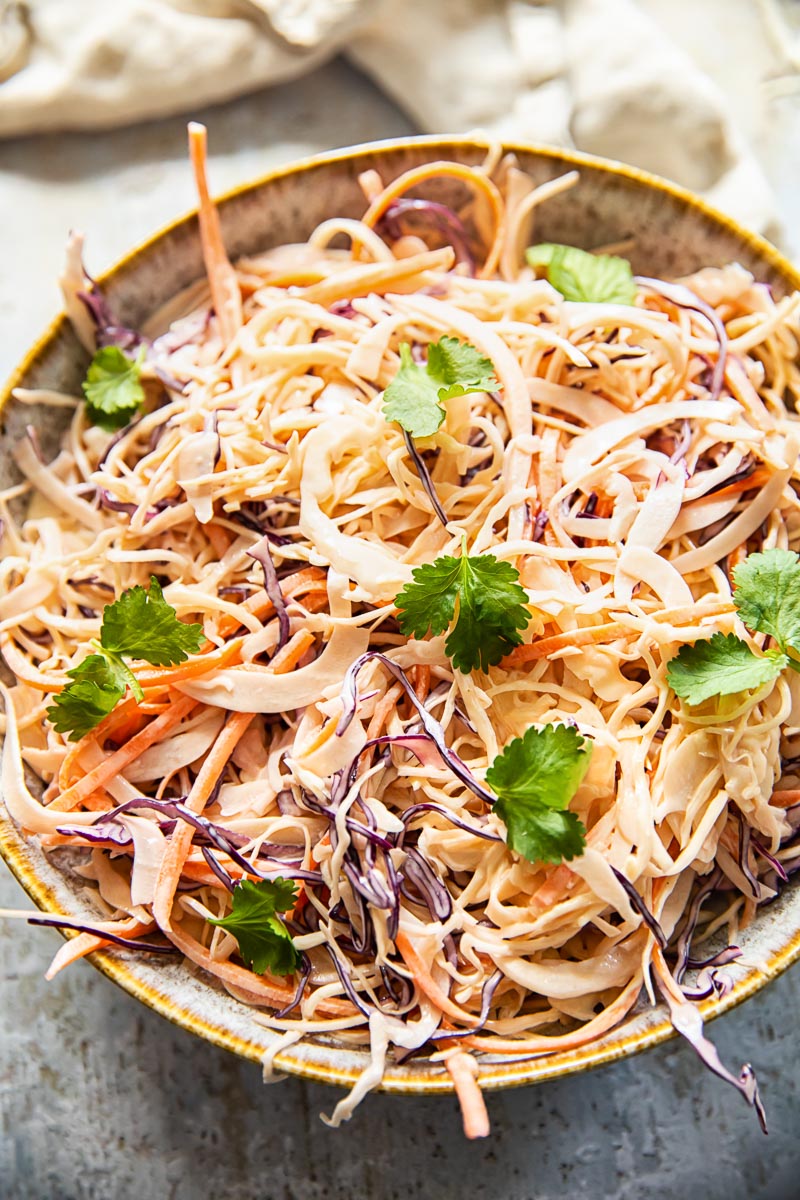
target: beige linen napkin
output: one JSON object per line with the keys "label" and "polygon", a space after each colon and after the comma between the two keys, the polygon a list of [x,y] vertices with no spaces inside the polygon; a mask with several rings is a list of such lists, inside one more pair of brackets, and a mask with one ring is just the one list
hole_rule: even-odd
{"label": "beige linen napkin", "polygon": [[750,226],[765,228],[772,218],[772,196],[759,166],[728,115],[723,94],[637,0],[218,0],[0,0],[0,137],[43,130],[108,127],[198,107],[301,75],[341,51],[373,78],[426,132],[476,130],[508,138],[570,145],[646,167],[702,192]]}

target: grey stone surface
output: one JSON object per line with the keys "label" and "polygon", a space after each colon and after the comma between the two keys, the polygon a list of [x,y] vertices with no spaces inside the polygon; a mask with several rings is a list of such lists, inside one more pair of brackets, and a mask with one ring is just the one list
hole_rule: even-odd
{"label": "grey stone surface", "polygon": [[[339,1132],[327,1129],[317,1117],[335,1104],[335,1091],[292,1079],[265,1089],[258,1069],[167,1024],[81,962],[48,985],[41,977],[60,940],[55,933],[5,921],[0,930],[0,1200],[411,1200],[415,1197],[486,1200],[673,1200],[793,1200],[800,1195],[800,1123],[798,1112],[800,966],[711,1028],[723,1058],[731,1067],[750,1059],[758,1070],[772,1130],[767,1140],[739,1096],[703,1070],[689,1047],[676,1042],[587,1075],[488,1097],[494,1133],[490,1142],[466,1144],[453,1099],[373,1096]],[[99,271],[134,242],[193,203],[181,118],[109,134],[34,138],[0,145],[0,224],[4,263],[0,286],[0,372],[10,368],[58,304],[55,286],[65,231],[72,223],[89,231],[89,266]],[[311,150],[410,132],[407,121],[363,79],[336,62],[306,80],[198,115],[210,124],[213,186],[217,191]],[[800,156],[774,152],[774,177],[787,227],[800,215]],[[12,878],[0,868],[0,906],[26,907],[28,902]],[[796,148],[797,103],[783,98],[793,114]],[[786,241],[798,246],[796,223]]]}

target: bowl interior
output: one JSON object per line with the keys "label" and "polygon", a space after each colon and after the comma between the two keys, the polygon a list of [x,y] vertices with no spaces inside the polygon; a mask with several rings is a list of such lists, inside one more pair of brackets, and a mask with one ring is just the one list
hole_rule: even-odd
{"label": "bowl interior", "polygon": [[[514,145],[521,167],[539,184],[577,167],[581,179],[571,190],[536,209],[533,240],[561,242],[592,248],[622,243],[637,273],[670,277],[737,260],[779,296],[800,286],[800,277],[769,243],[743,230],[684,191],[637,170],[581,155]],[[378,144],[314,158],[276,172],[223,198],[220,205],[224,236],[231,256],[256,253],[287,242],[304,241],[319,222],[333,215],[360,216],[365,206],[357,175],[374,167],[388,180],[421,163],[450,158],[473,165],[482,162],[490,147],[476,140],[425,138]],[[246,1057],[259,1060],[278,1036],[257,1024],[255,1010],[236,1001],[214,982],[182,964],[116,952],[92,955],[95,965],[130,993],[181,1026]],[[196,218],[182,218],[125,258],[99,282],[124,324],[135,327],[204,273]],[[38,428],[45,450],[53,453],[64,426],[63,411],[21,405],[10,397],[11,386],[60,390],[79,395],[88,357],[63,316],[52,325],[15,373],[0,401],[0,488],[18,481],[9,451],[29,423]],[[537,1059],[483,1058],[479,1074],[483,1087],[503,1087],[557,1076],[624,1056],[666,1038],[673,1032],[662,1008],[642,1007],[624,1024],[590,1046]],[[705,1017],[716,1016],[759,989],[800,955],[800,888],[789,885],[740,938],[746,966],[734,969],[735,987],[727,997],[700,1005]],[[47,856],[35,840],[24,837],[0,805],[0,852],[38,906],[75,916],[87,915],[79,878],[71,873],[66,855]],[[281,1052],[275,1062],[283,1070],[332,1083],[351,1083],[368,1062],[367,1054],[318,1038]],[[442,1066],[419,1059],[388,1069],[382,1086],[393,1091],[450,1091],[453,1085]],[[462,192],[458,181],[442,179],[424,189],[427,196],[451,203]]]}

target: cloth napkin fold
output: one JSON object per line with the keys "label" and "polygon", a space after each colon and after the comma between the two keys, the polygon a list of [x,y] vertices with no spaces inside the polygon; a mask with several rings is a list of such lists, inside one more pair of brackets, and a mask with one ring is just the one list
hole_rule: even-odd
{"label": "cloth napkin fold", "polygon": [[100,128],[186,111],[300,76],[341,51],[369,76],[426,132],[482,132],[512,139],[573,146],[645,167],[698,191],[751,227],[765,229],[773,218],[772,194],[758,163],[729,116],[722,92],[637,0],[68,0],[0,0],[0,137],[49,130]]}

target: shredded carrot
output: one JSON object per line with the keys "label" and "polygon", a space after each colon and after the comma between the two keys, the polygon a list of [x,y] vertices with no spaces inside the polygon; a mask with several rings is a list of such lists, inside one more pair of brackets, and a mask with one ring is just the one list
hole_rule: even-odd
{"label": "shredded carrot", "polygon": [[418,664],[410,671],[416,696],[422,703],[426,699],[430,689],[431,669],[429,665],[425,664]]}
{"label": "shredded carrot", "polygon": [[556,867],[542,885],[531,894],[529,902],[536,916],[553,906],[558,900],[562,899],[571,880],[576,878],[573,871],[563,863]]}
{"label": "shredded carrot", "polygon": [[[325,573],[318,567],[310,567],[299,571],[282,582],[281,589],[285,598],[293,598],[315,589],[318,584],[325,579]],[[263,588],[246,599],[243,603],[243,607],[247,612],[261,620],[265,619],[274,614],[274,605]],[[226,614],[219,619],[218,629],[221,636],[227,636],[240,628],[240,623],[234,616]]]}
{"label": "shredded carrot", "polygon": [[242,639],[234,639],[213,652],[199,655],[190,659],[185,663],[170,667],[158,669],[142,669],[134,672],[140,685],[149,693],[149,689],[168,687],[179,681],[203,675],[212,670],[224,668],[240,658],[242,646]]}
{"label": "shredded carrot", "polygon": [[294,286],[305,287],[318,283],[327,278],[328,272],[318,268],[308,268],[285,272],[277,271],[273,274],[267,273],[265,280],[266,285],[272,287],[286,288]]}
{"label": "shredded carrot", "polygon": [[788,808],[800,802],[800,789],[783,789],[773,791],[771,798],[771,803],[777,807]]}
{"label": "shredded carrot", "polygon": [[700,503],[704,501],[713,501],[726,496],[738,494],[754,489],[759,489],[770,481],[774,472],[763,466],[756,469],[747,477],[734,481],[719,489],[697,499],[694,503]]}
{"label": "shredded carrot", "polygon": [[[181,876],[206,886],[219,887],[219,879],[205,862],[194,862],[187,859],[181,870]],[[219,853],[218,858],[230,876],[236,881],[247,878],[257,882],[261,877],[254,874],[245,873],[238,865],[231,862]]]}
{"label": "shredded carrot", "polygon": [[375,226],[394,200],[410,189],[430,179],[440,176],[448,176],[461,179],[469,183],[488,200],[495,225],[495,235],[483,266],[477,274],[482,278],[489,278],[496,269],[502,247],[506,224],[502,197],[494,183],[478,169],[454,162],[437,161],[414,168],[401,175],[391,183],[373,200],[363,218],[363,223],[371,228]]}
{"label": "shredded carrot", "polygon": [[367,740],[371,740],[379,736],[388,717],[394,710],[401,693],[402,689],[400,684],[393,684],[390,688],[377,703],[367,730]]}
{"label": "shredded carrot", "polygon": [[548,657],[554,653],[569,647],[576,647],[604,641],[611,638],[632,637],[637,635],[637,631],[625,626],[618,622],[609,623],[576,629],[516,647],[513,651],[502,660],[502,665],[507,668],[519,666],[529,661]]}
{"label": "shredded carrot", "polygon": [[270,661],[268,669],[276,674],[285,674],[292,670],[303,655],[314,644],[315,636],[311,631],[304,629],[295,633],[290,639],[274,656]]}
{"label": "shredded carrot", "polygon": [[81,755],[89,745],[102,744],[111,732],[115,732],[119,726],[128,720],[131,715],[138,707],[134,698],[130,697],[121,702],[117,707],[94,728],[77,741],[70,745],[60,767],[58,779],[59,790],[64,793],[72,784],[74,772],[78,766]]}
{"label": "shredded carrot", "polygon": [[[254,717],[253,713],[233,713],[221,730],[212,748],[208,753],[187,797],[186,807],[195,814],[201,813],[215,784],[225,767],[231,754]],[[192,841],[194,830],[190,826],[183,824],[177,827],[170,838],[160,866],[154,893],[153,912],[160,927],[167,932],[170,928],[171,914],[173,899]]]}
{"label": "shredded carrot", "polygon": [[400,930],[395,938],[395,944],[402,958],[411,972],[415,982],[419,988],[438,1008],[460,1024],[470,1026],[477,1023],[477,1017],[461,1009],[449,998],[435,981],[426,965],[406,934]]}
{"label": "shredded carrot", "polygon": [[56,811],[69,811],[85,801],[96,790],[103,787],[107,781],[120,773],[146,749],[161,739],[163,735],[180,722],[199,703],[189,697],[181,696],[174,701],[170,708],[152,721],[143,730],[56,798],[49,807]]}
{"label": "shredded carrot", "polygon": [[211,291],[212,300],[223,341],[227,344],[232,341],[242,324],[242,312],[241,297],[236,274],[227,256],[222,237],[219,215],[209,193],[206,174],[207,142],[207,129],[202,125],[191,121],[188,128],[190,154],[199,200],[198,219],[204,260]]}
{"label": "shredded carrot", "polygon": [[489,1118],[484,1098],[477,1079],[478,1067],[473,1056],[460,1049],[455,1051],[444,1060],[444,1064],[453,1081],[454,1088],[460,1105],[465,1136],[471,1140],[488,1136],[490,1132]]}
{"label": "shredded carrot", "polygon": [[370,294],[403,293],[417,291],[424,282],[424,274],[429,271],[440,272],[448,271],[454,265],[455,255],[451,247],[445,247],[403,259],[359,265],[342,271],[303,291],[303,300],[327,306],[337,301]]}

